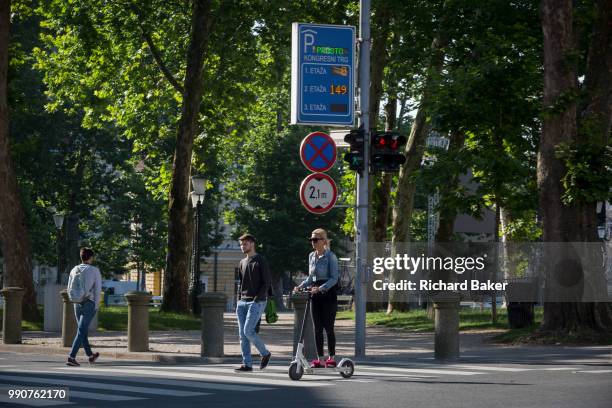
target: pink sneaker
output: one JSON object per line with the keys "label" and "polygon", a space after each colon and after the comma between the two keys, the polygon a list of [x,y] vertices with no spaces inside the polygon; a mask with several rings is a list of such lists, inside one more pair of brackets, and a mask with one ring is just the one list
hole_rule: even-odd
{"label": "pink sneaker", "polygon": [[329,357],[325,362],[325,368],[332,367],[336,367],[336,362],[333,357]]}
{"label": "pink sneaker", "polygon": [[318,359],[311,361],[311,368],[321,368],[322,366],[322,365],[319,359]]}

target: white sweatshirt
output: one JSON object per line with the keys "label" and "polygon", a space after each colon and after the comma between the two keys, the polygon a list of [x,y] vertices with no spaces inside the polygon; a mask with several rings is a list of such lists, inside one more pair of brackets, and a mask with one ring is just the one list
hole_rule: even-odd
{"label": "white sweatshirt", "polygon": [[74,277],[78,269],[80,269],[84,275],[84,280],[87,298],[94,301],[96,310],[98,310],[100,305],[101,283],[101,274],[99,269],[92,265],[83,263],[76,266],[70,271],[68,287],[70,287],[70,282]]}

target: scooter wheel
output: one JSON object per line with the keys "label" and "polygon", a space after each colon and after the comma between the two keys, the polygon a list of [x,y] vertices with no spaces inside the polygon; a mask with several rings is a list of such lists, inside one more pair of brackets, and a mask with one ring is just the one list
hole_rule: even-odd
{"label": "scooter wheel", "polygon": [[295,381],[296,381],[300,380],[303,374],[303,369],[300,364],[297,363],[299,362],[292,362],[289,367],[288,373],[290,378]]}
{"label": "scooter wheel", "polygon": [[346,371],[341,371],[340,373],[343,378],[349,378],[353,375],[354,371],[354,366],[353,362],[349,360],[345,360],[340,366],[340,368],[346,369]]}

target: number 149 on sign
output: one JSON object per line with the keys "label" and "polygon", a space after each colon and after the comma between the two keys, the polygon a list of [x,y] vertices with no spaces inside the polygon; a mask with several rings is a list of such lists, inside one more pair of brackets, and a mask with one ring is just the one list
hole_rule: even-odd
{"label": "number 149 on sign", "polygon": [[330,90],[330,94],[333,95],[337,94],[341,95],[345,95],[347,92],[347,86],[345,85],[335,85],[332,83],[331,82]]}

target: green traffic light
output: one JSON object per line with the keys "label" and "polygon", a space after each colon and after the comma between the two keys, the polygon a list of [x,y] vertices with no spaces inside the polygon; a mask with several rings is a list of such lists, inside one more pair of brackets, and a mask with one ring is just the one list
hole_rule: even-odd
{"label": "green traffic light", "polygon": [[344,159],[349,165],[349,169],[360,172],[364,169],[364,159],[363,154],[365,135],[363,129],[352,129],[350,133],[346,134],[344,138],[345,142],[349,144],[349,151],[344,155]]}

